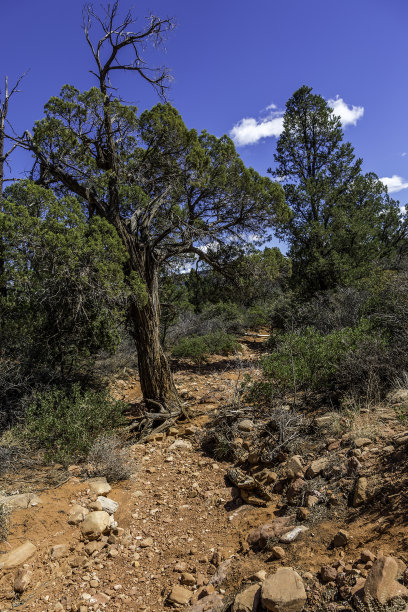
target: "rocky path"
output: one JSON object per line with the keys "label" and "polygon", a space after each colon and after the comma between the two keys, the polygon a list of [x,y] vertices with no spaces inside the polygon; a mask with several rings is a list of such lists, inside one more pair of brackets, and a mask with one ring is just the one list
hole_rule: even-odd
{"label": "rocky path", "polygon": [[[287,456],[274,472],[262,470],[269,480],[269,497],[265,504],[245,488],[259,469],[250,464],[247,472],[205,455],[199,445],[200,432],[209,416],[234,396],[237,382],[255,354],[246,349],[244,369],[241,356],[235,364],[218,361],[212,369],[177,371],[178,389],[193,411],[192,421],[128,449],[136,469],[130,480],[110,486],[102,480],[85,479],[82,468],[72,465],[62,485],[33,493],[16,497],[8,541],[0,544],[0,611],[17,610],[89,612],[103,610],[155,612],[176,608],[198,612],[224,612],[231,603],[233,612],[252,612],[263,603],[263,609],[274,610],[279,596],[281,611],[349,610],[350,597],[369,588],[381,597],[408,593],[404,583],[406,541],[405,493],[408,432],[404,432],[391,404],[379,407],[374,413],[361,413],[357,431],[332,437],[323,435],[306,444],[302,455]],[[140,394],[137,383],[130,379],[117,382],[118,395],[135,402]],[[244,430],[241,442],[251,456],[257,453],[246,441]],[[2,482],[1,487],[13,492],[15,484]],[[323,427],[330,416],[315,419]]]}

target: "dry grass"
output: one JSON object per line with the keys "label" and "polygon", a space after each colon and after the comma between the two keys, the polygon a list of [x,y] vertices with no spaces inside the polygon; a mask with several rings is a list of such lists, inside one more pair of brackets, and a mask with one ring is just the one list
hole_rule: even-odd
{"label": "dry grass", "polygon": [[129,479],[136,470],[136,463],[130,458],[128,449],[124,448],[122,440],[117,436],[107,436],[105,435],[98,438],[94,443],[88,455],[88,472],[93,476],[105,476],[109,482],[115,482]]}

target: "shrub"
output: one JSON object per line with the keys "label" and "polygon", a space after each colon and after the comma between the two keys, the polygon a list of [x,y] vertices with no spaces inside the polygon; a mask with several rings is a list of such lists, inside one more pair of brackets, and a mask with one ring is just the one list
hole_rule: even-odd
{"label": "shrub", "polygon": [[106,391],[95,392],[90,390],[82,391],[78,385],[74,385],[67,391],[57,388],[38,394],[26,412],[26,420],[23,433],[24,437],[34,443],[37,447],[45,450],[47,459],[61,462],[66,464],[75,459],[80,459],[86,456],[96,438],[107,431],[111,431],[124,423],[123,411],[124,406],[121,402],[113,400],[109,396]]}
{"label": "shrub", "polygon": [[90,470],[93,476],[104,476],[110,482],[115,482],[128,479],[135,471],[136,467],[134,461],[129,458],[129,453],[123,446],[122,440],[117,435],[102,435],[95,440],[88,454],[87,460],[90,465]]}
{"label": "shrub", "polygon": [[[312,327],[308,327],[300,331],[289,332],[275,337],[272,341],[275,345],[272,353],[261,361],[262,370],[267,381],[272,382],[280,391],[299,390],[324,392],[332,390],[336,387],[336,376],[341,369],[346,358],[362,348],[380,342],[374,336],[369,324],[366,320],[362,319],[358,326],[346,328],[324,335]],[[380,341],[385,347],[385,340]]]}
{"label": "shrub", "polygon": [[173,347],[172,352],[173,356],[180,358],[186,358],[191,359],[197,363],[201,363],[207,360],[210,355],[228,355],[238,350],[239,345],[235,337],[222,331],[218,331],[201,336],[192,336],[183,338]]}

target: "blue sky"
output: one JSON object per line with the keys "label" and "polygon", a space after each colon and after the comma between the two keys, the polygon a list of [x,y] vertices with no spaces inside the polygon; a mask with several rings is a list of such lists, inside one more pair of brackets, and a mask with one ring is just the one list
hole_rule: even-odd
{"label": "blue sky", "polygon": [[[404,204],[408,198],[408,72],[405,64],[408,54],[408,2],[404,0],[344,0],[340,3],[329,0],[255,0],[251,3],[241,0],[208,0],[201,2],[190,0],[140,0],[133,9],[143,24],[143,16],[150,12],[175,18],[178,27],[169,35],[166,53],[154,52],[149,54],[151,61],[170,66],[174,79],[168,98],[180,112],[188,126],[206,130],[219,136],[225,133],[233,134],[243,160],[263,174],[272,164],[281,113],[286,101],[299,86],[307,84],[334,104],[343,118],[348,117],[344,137],[354,145],[357,155],[364,159],[364,169],[389,179],[390,192]],[[81,28],[82,0],[9,0],[3,3],[0,42],[0,83],[7,74],[11,82],[29,67],[29,72],[22,85],[23,92],[13,102],[10,117],[17,130],[31,129],[35,120],[41,118],[44,103],[66,83],[71,83],[82,89],[92,86],[91,61]],[[116,83],[123,98],[143,109],[158,101],[154,94],[132,74],[118,75]],[[14,159],[14,172],[19,173],[27,162],[19,153]],[[132,8],[132,0],[121,0],[122,9]]]}

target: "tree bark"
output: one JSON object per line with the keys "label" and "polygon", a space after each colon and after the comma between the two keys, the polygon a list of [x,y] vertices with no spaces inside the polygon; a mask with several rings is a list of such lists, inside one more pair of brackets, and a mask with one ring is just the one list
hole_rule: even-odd
{"label": "tree bark", "polygon": [[160,342],[160,313],[158,275],[158,269],[155,262],[145,261],[143,279],[146,285],[147,295],[147,302],[142,305],[135,301],[131,303],[129,310],[129,316],[137,351],[140,381],[142,393],[146,404],[157,413],[158,406],[161,412],[168,412],[172,413],[180,411],[180,405],[169,364]]}

